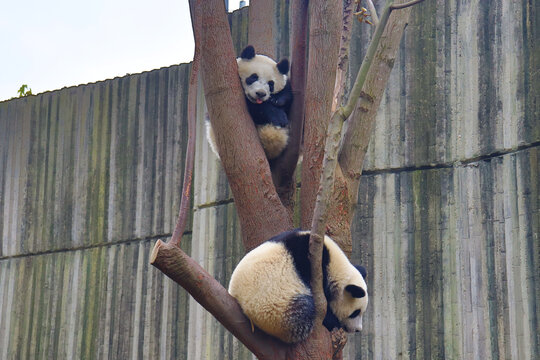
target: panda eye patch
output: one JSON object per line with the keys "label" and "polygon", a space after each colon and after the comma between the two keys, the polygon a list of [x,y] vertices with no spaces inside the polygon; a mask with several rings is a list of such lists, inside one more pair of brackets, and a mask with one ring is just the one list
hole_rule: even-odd
{"label": "panda eye patch", "polygon": [[349,316],[350,319],[351,317],[351,319],[356,317],[360,314],[361,310],[359,309],[355,311]]}
{"label": "panda eye patch", "polygon": [[270,92],[273,93],[274,91],[274,80],[273,82],[272,80],[268,82]]}
{"label": "panda eye patch", "polygon": [[255,72],[254,74],[250,75],[245,81],[247,85],[251,85],[252,84],[256,81],[258,80],[258,76]]}

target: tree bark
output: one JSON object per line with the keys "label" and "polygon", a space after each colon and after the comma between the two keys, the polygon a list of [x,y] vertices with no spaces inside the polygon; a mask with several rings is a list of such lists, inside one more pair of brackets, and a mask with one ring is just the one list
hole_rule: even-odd
{"label": "tree bark", "polygon": [[266,55],[275,60],[276,53],[275,38],[275,32],[277,31],[275,28],[275,17],[269,15],[275,13],[275,0],[251,0],[249,6],[248,42],[255,47],[257,53]]}
{"label": "tree bark", "polygon": [[[397,55],[404,29],[409,19],[411,8],[408,7],[398,11],[393,11],[384,19],[384,11],[381,17],[381,33],[380,43],[373,55],[373,60],[365,76],[358,101],[349,121],[349,125],[343,141],[344,145],[340,152],[339,162],[350,191],[349,195],[351,204],[356,204],[357,200],[359,183],[363,163],[368,146],[378,109],[386,88],[387,83]],[[395,1],[399,5],[407,1]]]}
{"label": "tree bark", "polygon": [[306,105],[304,135],[304,155],[302,169],[302,184],[300,197],[301,215],[301,227],[305,229],[311,228],[312,217],[322,169],[322,162],[324,155],[324,147],[326,139],[326,133],[331,114],[333,92],[335,85],[336,73],[342,25],[342,0],[337,1],[310,1],[310,21],[308,75],[306,89]]}
{"label": "tree bark", "polygon": [[[350,229],[358,196],[359,178],[361,174],[364,158],[370,138],[377,111],[385,89],[410,12],[410,7],[394,12],[390,7],[394,2],[389,0],[381,17],[381,21],[376,31],[356,80],[347,105],[337,111],[343,111],[344,118],[348,118],[348,127],[343,140],[343,145],[339,155],[339,163],[336,168],[334,188],[327,212],[328,219],[326,231],[340,246],[345,253],[350,255],[352,251],[352,241]],[[396,1],[401,4],[406,1]]]}

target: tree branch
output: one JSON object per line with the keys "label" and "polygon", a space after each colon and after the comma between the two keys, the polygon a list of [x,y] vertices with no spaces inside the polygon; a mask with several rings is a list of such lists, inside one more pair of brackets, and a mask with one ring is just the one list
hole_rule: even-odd
{"label": "tree branch", "polygon": [[[350,235],[350,226],[352,219],[354,206],[357,202],[358,186],[358,179],[361,173],[364,156],[368,145],[375,116],[393,64],[410,10],[406,10],[390,18],[392,1],[388,1],[381,17],[380,23],[376,30],[356,79],[347,105],[337,111],[343,119],[349,118],[349,125],[343,140],[343,146],[339,155],[339,164],[336,168],[333,190],[329,206],[325,213],[330,217],[325,232],[332,236],[347,254],[351,252],[352,246]],[[363,110],[368,108],[364,103],[374,100],[373,104],[369,104],[370,114],[365,114],[358,110],[361,105]],[[376,88],[365,89],[363,84],[372,84],[377,84]],[[351,114],[354,109],[358,109],[352,115]],[[360,117],[366,120],[359,121]],[[303,186],[305,182],[303,178]]]}
{"label": "tree branch", "polygon": [[[332,165],[322,161],[325,156],[324,145],[327,137],[326,133],[331,112],[333,95],[336,79],[336,73],[342,25],[343,9],[341,0],[332,2],[320,1],[310,1],[310,36],[308,74],[306,97],[310,101],[306,105],[306,141],[304,163],[302,169],[302,184],[301,195],[302,227],[311,229],[309,248],[311,267],[311,286],[316,308],[316,314],[315,327],[321,327],[326,312],[327,304],[323,288],[322,258],[323,242],[325,231],[325,207],[327,203],[325,196],[331,192],[331,185],[327,189],[328,181],[320,182],[323,176],[327,179],[329,173],[333,173]],[[315,200],[320,196],[324,197],[317,202],[317,208]],[[320,186],[324,188],[321,196]]]}
{"label": "tree branch", "polygon": [[352,182],[350,188],[351,201],[356,204],[357,188],[357,182],[361,174],[364,157],[371,137],[371,132],[380,102],[384,93],[388,79],[394,63],[405,26],[409,18],[410,8],[406,8],[398,13],[392,13],[393,1],[388,1],[381,17],[380,22],[357,77],[349,102],[343,111],[346,113],[354,109],[354,113],[349,120],[349,125],[344,137],[343,144],[339,157],[339,162],[346,178]]}
{"label": "tree branch", "polygon": [[352,31],[353,9],[353,0],[343,0],[343,12],[341,36],[337,67],[333,101],[332,104],[332,112],[334,112],[341,103],[345,89],[346,77],[348,71],[349,57],[349,50]]}
{"label": "tree branch", "polygon": [[[326,300],[323,289],[322,256],[326,226],[327,210],[334,187],[334,180],[338,158],[338,153],[341,136],[341,132],[344,119],[340,112],[335,112],[329,124],[321,175],[311,227],[310,243],[309,247],[310,255],[312,277],[311,282],[315,303],[317,320],[323,322],[326,312]],[[314,290],[319,288],[319,292]]]}
{"label": "tree branch", "polygon": [[404,9],[408,7],[410,7],[419,3],[423,2],[425,0],[415,0],[406,3],[396,4],[391,5],[391,10],[395,10]]}
{"label": "tree branch", "polygon": [[[190,199],[193,174],[196,133],[196,115],[199,71],[200,59],[200,42],[195,41],[195,47],[194,58],[191,67],[188,95],[188,111],[187,115],[188,125],[188,134],[182,192],[178,219],[174,231],[170,240],[170,243],[179,247],[182,235],[184,233],[190,208]],[[191,16],[193,31],[195,39],[200,38],[202,29],[201,12],[200,4],[197,4],[195,0],[189,0],[193,9]]]}

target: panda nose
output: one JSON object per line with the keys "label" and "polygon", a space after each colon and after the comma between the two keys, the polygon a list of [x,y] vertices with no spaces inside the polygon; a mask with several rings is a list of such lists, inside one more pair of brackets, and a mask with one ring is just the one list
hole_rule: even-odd
{"label": "panda nose", "polygon": [[256,92],[257,97],[259,98],[263,98],[266,94],[265,92],[258,91],[260,92]]}

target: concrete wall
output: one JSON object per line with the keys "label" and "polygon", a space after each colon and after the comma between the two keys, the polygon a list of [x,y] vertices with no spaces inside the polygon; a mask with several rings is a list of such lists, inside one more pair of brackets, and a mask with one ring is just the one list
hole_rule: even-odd
{"label": "concrete wall", "polygon": [[[354,225],[354,260],[367,266],[370,302],[362,334],[349,336],[348,359],[534,359],[540,357],[539,321],[540,297],[540,146],[539,11],[530,1],[431,1],[415,7],[379,113],[364,170]],[[155,239],[170,237],[178,211],[187,127],[185,121],[189,65],[182,65],[0,103],[0,334],[0,359],[75,358],[246,359],[252,356],[180,288],[147,263]],[[226,286],[234,266],[243,254],[234,204],[220,165],[204,141],[203,120],[204,99],[200,96],[192,221],[181,246]],[[371,28],[356,24],[351,51],[351,67],[354,74],[365,51]],[[238,49],[245,45],[246,10],[230,18]],[[286,1],[278,3],[278,14],[286,14]]]}

